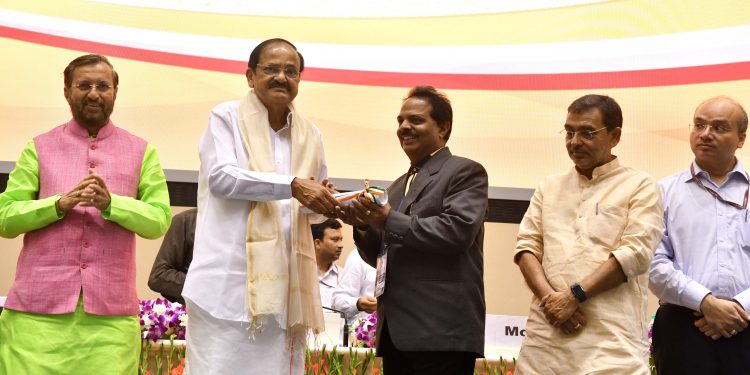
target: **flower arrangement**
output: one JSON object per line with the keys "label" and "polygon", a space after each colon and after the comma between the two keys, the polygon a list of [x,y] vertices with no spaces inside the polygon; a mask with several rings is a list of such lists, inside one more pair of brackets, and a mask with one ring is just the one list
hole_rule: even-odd
{"label": "flower arrangement", "polygon": [[352,325],[350,328],[355,337],[351,340],[351,346],[355,347],[370,348],[374,348],[375,344],[377,320],[377,313],[374,312],[364,317],[358,317],[356,321]]}
{"label": "flower arrangement", "polygon": [[507,362],[502,356],[499,357],[499,363],[495,365],[491,364],[485,359],[483,360],[481,373],[475,368],[473,375],[512,375],[516,365],[516,360],[514,357],[512,363]]}
{"label": "flower arrangement", "polygon": [[652,315],[648,327],[647,332],[647,336],[649,344],[649,368],[652,375],[656,375],[657,373],[654,360],[654,350],[652,341],[653,337],[653,326],[655,317],[656,316]]}
{"label": "flower arrangement", "polygon": [[188,318],[184,307],[178,303],[172,303],[165,299],[159,298],[153,300],[141,300],[139,304],[140,308],[139,316],[142,334],[142,339],[149,339],[155,342],[160,339],[169,339],[171,338],[181,340],[185,339],[185,330]]}
{"label": "flower arrangement", "polygon": [[[181,375],[184,369],[185,344],[178,344],[173,340],[184,340],[185,336],[188,317],[185,309],[180,303],[172,303],[167,300],[159,298],[151,300],[140,300],[139,305],[139,317],[142,335],[142,346],[139,361],[139,375]],[[157,344],[157,340],[165,340]]]}
{"label": "flower arrangement", "polygon": [[138,375],[183,375],[185,364],[185,348],[184,344],[178,344],[174,342],[174,335],[172,335],[168,343],[168,348],[165,348],[165,341],[161,341],[158,345],[158,349],[150,339],[143,339],[139,361],[138,371]]}
{"label": "flower arrangement", "polygon": [[319,349],[313,349],[307,347],[305,353],[305,364],[304,375],[311,375],[383,375],[382,362],[375,357],[375,351],[372,349],[364,349],[364,352],[357,352],[353,347],[348,347],[348,357],[344,356],[343,348],[332,347],[327,350],[325,345]]}

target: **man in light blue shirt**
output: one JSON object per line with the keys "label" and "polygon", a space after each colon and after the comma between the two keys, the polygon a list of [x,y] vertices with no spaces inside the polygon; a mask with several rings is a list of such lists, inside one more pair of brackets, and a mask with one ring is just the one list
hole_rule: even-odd
{"label": "man in light blue shirt", "polygon": [[660,301],[653,328],[654,357],[659,375],[680,374],[750,374],[750,330],[746,330],[750,316],[747,312],[750,307],[750,225],[748,221],[748,195],[750,186],[747,172],[735,156],[736,150],[744,145],[749,118],[740,104],[731,98],[722,96],[708,99],[697,107],[691,127],[690,144],[696,160],[687,169],[660,181],[664,207],[664,236],[655,253],[649,272],[650,288]]}

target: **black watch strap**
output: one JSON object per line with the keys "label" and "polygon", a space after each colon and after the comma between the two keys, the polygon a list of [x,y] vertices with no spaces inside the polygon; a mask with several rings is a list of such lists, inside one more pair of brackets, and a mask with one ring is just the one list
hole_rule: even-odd
{"label": "black watch strap", "polygon": [[571,291],[574,297],[581,303],[583,303],[587,298],[586,294],[584,290],[580,284],[576,282],[576,283],[572,284],[570,288]]}

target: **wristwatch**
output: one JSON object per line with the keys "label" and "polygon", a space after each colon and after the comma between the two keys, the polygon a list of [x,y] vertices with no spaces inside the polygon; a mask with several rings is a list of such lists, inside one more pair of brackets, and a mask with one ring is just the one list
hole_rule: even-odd
{"label": "wristwatch", "polygon": [[587,298],[586,294],[580,283],[576,282],[577,283],[572,284],[570,288],[571,291],[574,297],[581,303],[583,303]]}

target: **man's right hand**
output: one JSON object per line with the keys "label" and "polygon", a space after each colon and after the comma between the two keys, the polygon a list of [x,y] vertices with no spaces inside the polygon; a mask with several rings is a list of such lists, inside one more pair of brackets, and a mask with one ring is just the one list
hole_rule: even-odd
{"label": "man's right hand", "polygon": [[83,197],[82,194],[84,190],[88,185],[92,183],[92,180],[90,176],[87,176],[79,182],[75,187],[68,192],[61,195],[60,199],[55,202],[56,208],[60,213],[65,214],[74,207],[80,203],[89,200],[89,198]]}
{"label": "man's right hand", "polygon": [[715,340],[721,337],[729,338],[747,328],[750,317],[743,307],[733,301],[720,299],[708,294],[701,303],[700,307],[703,317],[695,322],[695,325],[701,332]]}
{"label": "man's right hand", "polygon": [[367,223],[357,218],[356,211],[353,206],[353,203],[348,205],[343,205],[336,208],[337,218],[347,224],[360,229],[361,230],[366,231],[369,226]]}
{"label": "man's right hand", "polygon": [[304,179],[297,177],[291,182],[292,196],[295,198],[303,205],[316,213],[331,216],[336,215],[336,207],[340,206],[339,202],[334,198],[330,191],[329,187],[313,179]]}
{"label": "man's right hand", "polygon": [[364,296],[357,299],[356,306],[359,311],[364,311],[368,313],[374,313],[377,309],[377,299],[372,296]]}

